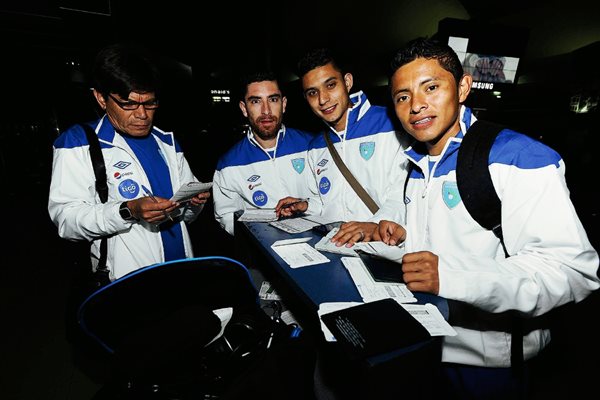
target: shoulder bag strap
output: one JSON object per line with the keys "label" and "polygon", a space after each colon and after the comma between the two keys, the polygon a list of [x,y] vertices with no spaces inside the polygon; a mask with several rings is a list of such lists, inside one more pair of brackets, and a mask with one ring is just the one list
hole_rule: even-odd
{"label": "shoulder bag strap", "polygon": [[[108,191],[106,171],[104,159],[101,150],[99,141],[96,133],[88,124],[81,124],[84,130],[88,141],[91,159],[96,181],[95,182],[95,187],[103,204],[108,200]],[[97,271],[108,272],[106,267],[107,251],[107,237],[102,237],[100,245],[100,256]]]}
{"label": "shoulder bag strap", "polygon": [[329,136],[329,132],[325,132],[324,137],[328,148],[338,168],[342,173],[350,185],[359,197],[374,215],[380,208],[356,179],[348,168],[342,160],[334,146]]}

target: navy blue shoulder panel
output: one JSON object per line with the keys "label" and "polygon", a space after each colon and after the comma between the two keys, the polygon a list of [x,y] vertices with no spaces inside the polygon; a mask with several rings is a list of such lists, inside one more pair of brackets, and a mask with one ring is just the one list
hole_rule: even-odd
{"label": "navy blue shoulder panel", "polygon": [[73,148],[87,146],[88,142],[85,132],[82,127],[78,124],[77,124],[70,127],[56,138],[54,142],[54,148]]}
{"label": "navy blue shoulder panel", "polygon": [[[56,138],[54,142],[54,147],[59,148],[70,149],[89,145],[85,132],[80,124],[76,124],[70,127]],[[102,148],[110,148],[114,146],[101,141],[99,146]],[[97,125],[97,121],[85,123],[93,129]]]}
{"label": "navy blue shoulder panel", "polygon": [[519,133],[509,129],[504,129],[499,134],[490,151],[489,164],[496,163],[514,166],[521,169],[533,169],[545,167],[551,165],[558,167],[561,159],[560,155],[554,150],[546,145],[524,134]]}
{"label": "navy blue shoulder panel", "polygon": [[360,138],[383,132],[395,131],[395,127],[388,110],[386,107],[371,105],[369,109],[362,118],[349,127],[349,130],[347,138],[348,140]]}
{"label": "navy blue shoulder panel", "polygon": [[[248,165],[257,162],[269,160],[269,158],[262,149],[252,143],[246,137],[238,142],[221,157],[217,164],[217,171],[227,167]],[[300,152],[306,151],[314,135],[307,132],[286,127],[286,133],[278,145],[277,156],[283,156]]]}

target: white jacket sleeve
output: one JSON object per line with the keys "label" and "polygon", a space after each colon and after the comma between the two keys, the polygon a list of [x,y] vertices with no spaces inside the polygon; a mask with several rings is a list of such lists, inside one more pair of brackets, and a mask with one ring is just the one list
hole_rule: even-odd
{"label": "white jacket sleeve", "polygon": [[213,195],[215,219],[218,221],[222,228],[232,235],[234,234],[234,212],[244,209],[244,202],[240,195],[234,190],[227,187],[227,183],[224,174],[223,170],[218,170],[214,172],[213,181]]}
{"label": "white jacket sleeve", "polygon": [[48,207],[50,218],[58,228],[58,233],[61,238],[72,240],[92,240],[102,236],[110,235],[128,229],[132,223],[121,219],[118,209],[121,202],[109,199],[107,203],[101,203],[95,188],[95,178],[87,145],[73,148],[54,148],[53,153],[53,162]]}
{"label": "white jacket sleeve", "polygon": [[[591,245],[570,199],[564,176],[564,165],[561,159],[558,165],[551,165],[535,169],[522,169],[511,166],[493,164],[490,169],[495,186],[502,201],[502,227],[509,258],[489,258],[479,257],[474,254],[440,254],[439,262],[440,282],[440,296],[468,302],[490,312],[501,312],[511,309],[518,310],[530,316],[537,316],[568,302],[582,300],[592,291],[600,287],[597,274],[599,263],[598,254]],[[476,243],[469,244],[476,247]]]}

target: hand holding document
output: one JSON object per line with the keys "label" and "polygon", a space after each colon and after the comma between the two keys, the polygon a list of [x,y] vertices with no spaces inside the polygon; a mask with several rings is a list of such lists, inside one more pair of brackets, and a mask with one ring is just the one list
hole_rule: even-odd
{"label": "hand holding document", "polygon": [[404,242],[397,246],[392,246],[388,245],[383,242],[379,241],[374,241],[370,242],[358,242],[352,247],[356,250],[360,250],[366,253],[370,254],[393,261],[399,262],[400,264],[405,253]]}
{"label": "hand holding document", "polygon": [[277,220],[277,216],[274,208],[259,208],[255,209],[246,209],[243,214],[239,217],[238,221],[259,222],[269,222]]}
{"label": "hand holding document", "polygon": [[315,249],[322,251],[328,252],[350,256],[359,256],[354,249],[354,247],[351,248],[343,246],[339,246],[339,247],[335,244],[331,242],[331,238],[338,232],[339,228],[334,228],[315,245]]}
{"label": "hand holding document", "polygon": [[212,187],[213,183],[211,182],[206,183],[198,182],[189,182],[182,185],[179,189],[172,197],[170,200],[182,203],[189,201],[194,197],[199,194],[208,191]]}

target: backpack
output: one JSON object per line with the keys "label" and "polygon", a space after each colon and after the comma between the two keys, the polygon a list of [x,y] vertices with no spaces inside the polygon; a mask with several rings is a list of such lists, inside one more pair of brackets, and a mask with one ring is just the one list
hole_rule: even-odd
{"label": "backpack", "polygon": [[[491,122],[477,120],[468,130],[469,134],[464,136],[457,155],[456,177],[457,185],[463,204],[473,219],[482,227],[493,232],[500,241],[505,253],[506,257],[510,256],[504,243],[501,222],[501,201],[496,194],[488,167],[489,154],[492,146],[497,136],[505,127]],[[518,377],[522,375],[524,362],[523,353],[523,336],[533,330],[550,327],[549,316],[555,311],[534,318],[521,316],[518,311],[512,310],[501,313],[489,313],[464,302],[453,300],[448,300],[449,312],[449,324],[470,329],[501,331],[511,333],[511,366]],[[409,177],[414,165],[410,164],[408,173]],[[567,305],[559,307],[564,309]]]}

